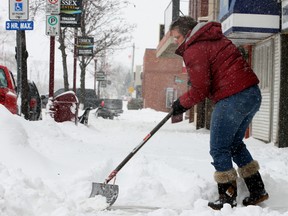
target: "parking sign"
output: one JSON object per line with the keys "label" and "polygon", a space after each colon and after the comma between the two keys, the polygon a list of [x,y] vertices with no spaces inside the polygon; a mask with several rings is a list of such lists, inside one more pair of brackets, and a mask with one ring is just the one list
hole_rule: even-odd
{"label": "parking sign", "polygon": [[9,19],[12,20],[28,20],[29,18],[29,9],[28,0],[9,0]]}
{"label": "parking sign", "polygon": [[57,36],[59,35],[60,27],[60,15],[46,15],[46,35],[51,36]]}

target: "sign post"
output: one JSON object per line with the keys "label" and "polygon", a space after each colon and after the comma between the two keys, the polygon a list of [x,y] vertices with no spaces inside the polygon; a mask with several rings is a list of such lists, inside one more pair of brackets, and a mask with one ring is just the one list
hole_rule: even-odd
{"label": "sign post", "polygon": [[6,22],[6,30],[16,30],[16,49],[15,47],[16,55],[15,55],[17,62],[17,86],[18,90],[17,93],[19,98],[21,98],[20,102],[18,105],[19,114],[24,113],[26,118],[28,115],[28,111],[26,108],[25,95],[26,97],[28,92],[27,73],[27,63],[28,53],[26,49],[26,45],[25,30],[33,30],[34,26],[32,21],[23,21],[29,19],[29,0],[9,0],[9,20],[12,20]]}
{"label": "sign post", "polygon": [[54,85],[55,55],[55,36],[58,36],[60,33],[60,0],[46,0],[46,35],[50,36],[50,56],[49,73],[49,97],[54,97]]}

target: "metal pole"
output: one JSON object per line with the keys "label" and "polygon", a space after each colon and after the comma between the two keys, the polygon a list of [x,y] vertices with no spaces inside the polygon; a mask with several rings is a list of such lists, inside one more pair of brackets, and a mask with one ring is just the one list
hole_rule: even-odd
{"label": "metal pole", "polygon": [[21,34],[20,30],[17,30],[16,33],[16,57],[15,55],[17,62],[17,86],[18,92],[17,90],[18,95],[21,94],[21,78],[22,66],[21,62],[22,64],[22,54],[21,50],[22,52],[21,45]]}
{"label": "metal pole", "polygon": [[55,36],[50,36],[50,61],[49,76],[50,74],[49,81],[49,97],[54,97],[54,70],[55,64],[54,60],[55,56]]}
{"label": "metal pole", "polygon": [[97,95],[99,99],[100,97],[100,81],[98,81]]}
{"label": "metal pole", "polygon": [[96,85],[97,81],[96,77],[97,71],[97,59],[95,56],[94,61],[94,89],[96,92]]}
{"label": "metal pole", "polygon": [[22,48],[21,32],[22,31],[18,30],[16,32],[16,51],[17,69],[17,99],[18,113],[21,117],[22,110],[21,108],[22,106],[22,70]]}
{"label": "metal pole", "polygon": [[133,73],[134,75],[133,69],[134,71],[134,63],[135,49],[135,44],[133,43],[132,49],[133,47],[132,54],[132,58],[131,73],[131,87],[134,87],[134,77]]}

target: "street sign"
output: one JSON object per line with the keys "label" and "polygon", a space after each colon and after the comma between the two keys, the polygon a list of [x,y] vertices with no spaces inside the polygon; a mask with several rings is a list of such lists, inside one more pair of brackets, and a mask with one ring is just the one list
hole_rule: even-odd
{"label": "street sign", "polygon": [[83,0],[61,0],[60,11],[60,15],[61,13],[60,19],[61,27],[75,27],[73,28],[81,27],[81,16],[83,8],[82,1]]}
{"label": "street sign", "polygon": [[94,38],[92,37],[78,37],[77,50],[77,56],[93,56],[93,50],[94,42]]}
{"label": "street sign", "polygon": [[128,91],[131,95],[134,91],[134,88],[135,87],[131,86],[128,88]]}
{"label": "street sign", "polygon": [[96,73],[96,80],[98,81],[102,81],[106,80],[106,76],[104,72],[102,71],[100,71]]}
{"label": "street sign", "polygon": [[105,88],[106,86],[107,88],[107,84],[106,80],[104,81],[102,81],[100,85],[100,86]]}
{"label": "street sign", "polygon": [[60,14],[60,2],[62,1],[58,0],[46,0],[46,14],[52,14],[50,15],[54,14],[56,15]]}
{"label": "street sign", "polygon": [[29,18],[29,9],[28,0],[9,0],[9,19],[12,20],[28,20]]}
{"label": "street sign", "polygon": [[60,27],[60,15],[46,15],[46,35],[51,36],[57,36],[59,35]]}
{"label": "street sign", "polygon": [[6,30],[33,30],[34,28],[34,22],[32,21],[6,21]]}

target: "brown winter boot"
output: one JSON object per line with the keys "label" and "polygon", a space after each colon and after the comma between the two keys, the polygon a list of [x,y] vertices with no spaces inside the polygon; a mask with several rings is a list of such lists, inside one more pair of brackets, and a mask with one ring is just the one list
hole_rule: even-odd
{"label": "brown winter boot", "polygon": [[250,196],[245,198],[243,201],[243,205],[246,206],[251,205],[255,205],[264,201],[268,199],[270,197],[269,196],[265,189],[260,173],[258,172],[259,168],[259,166],[258,162],[254,160],[250,163],[238,169],[239,176],[243,178],[244,178],[245,183],[250,193]]}
{"label": "brown winter boot", "polygon": [[208,206],[215,210],[219,210],[224,207],[222,206],[227,203],[231,205],[231,207],[236,207],[237,205],[236,199],[237,195],[237,182],[236,184],[237,173],[235,169],[234,168],[228,171],[222,172],[220,172],[216,171],[214,175],[215,181],[216,181],[218,185],[218,189],[219,197],[216,201],[208,203]]}

